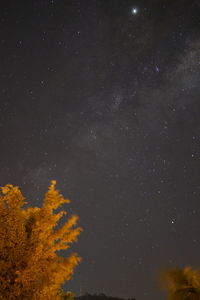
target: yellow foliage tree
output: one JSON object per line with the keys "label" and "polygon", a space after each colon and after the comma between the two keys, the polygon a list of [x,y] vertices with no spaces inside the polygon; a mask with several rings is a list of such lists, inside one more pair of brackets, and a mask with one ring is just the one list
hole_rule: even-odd
{"label": "yellow foliage tree", "polygon": [[164,272],[161,277],[161,281],[165,288],[166,286],[168,290],[168,296],[169,300],[200,300],[200,272],[189,267],[187,267],[183,269],[175,269]]}
{"label": "yellow foliage tree", "polygon": [[62,298],[60,292],[60,287],[63,282],[70,279],[73,273],[75,266],[80,262],[80,258],[76,253],[64,258],[57,254],[58,250],[68,249],[71,243],[77,240],[77,236],[81,233],[81,228],[76,226],[78,218],[76,215],[71,216],[65,224],[59,227],[58,222],[65,213],[64,211],[55,212],[62,204],[71,202],[63,197],[55,187],[56,182],[52,181],[48,191],[45,196],[42,208],[33,207],[24,208],[25,201],[18,187],[13,187],[11,184],[1,188],[0,199],[0,299],[15,300],[58,300]]}

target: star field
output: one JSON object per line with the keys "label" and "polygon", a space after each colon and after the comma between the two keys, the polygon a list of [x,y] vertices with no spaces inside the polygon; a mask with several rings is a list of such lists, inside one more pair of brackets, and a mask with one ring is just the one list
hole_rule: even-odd
{"label": "star field", "polygon": [[66,285],[66,289],[78,293],[103,293],[117,297],[143,299],[164,299],[165,295],[156,288],[156,277],[159,271],[167,267],[199,266],[200,237],[200,120],[199,116],[200,76],[200,5],[199,1],[176,0],[172,1],[89,0],[77,1],[44,0],[40,1],[5,1],[0,12],[0,52],[1,56],[0,81],[0,134],[1,138],[0,157],[0,185],[9,183],[20,186],[23,193],[33,205],[40,205],[51,179],[56,179],[61,193],[72,200],[68,210],[79,214],[80,224],[84,229],[77,244],[72,248],[84,258],[75,272],[73,280]]}

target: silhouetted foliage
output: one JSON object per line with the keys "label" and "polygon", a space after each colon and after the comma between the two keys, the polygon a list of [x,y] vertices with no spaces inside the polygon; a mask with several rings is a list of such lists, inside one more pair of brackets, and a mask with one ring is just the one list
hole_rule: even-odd
{"label": "silhouetted foliage", "polygon": [[[114,297],[106,296],[106,295],[102,293],[98,295],[95,294],[93,295],[87,293],[83,295],[75,298],[77,300],[123,300],[125,299]],[[126,299],[129,300],[135,300],[135,298],[129,298],[131,299]]]}

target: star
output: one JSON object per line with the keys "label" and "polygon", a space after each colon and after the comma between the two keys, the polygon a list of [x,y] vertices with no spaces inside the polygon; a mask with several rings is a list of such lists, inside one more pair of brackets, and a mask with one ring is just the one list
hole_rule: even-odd
{"label": "star", "polygon": [[138,10],[135,6],[132,10],[132,14],[136,15],[137,13],[138,15]]}

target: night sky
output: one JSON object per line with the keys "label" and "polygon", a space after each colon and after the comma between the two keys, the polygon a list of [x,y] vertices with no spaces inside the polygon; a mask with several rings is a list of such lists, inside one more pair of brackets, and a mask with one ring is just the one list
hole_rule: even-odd
{"label": "night sky", "polygon": [[57,179],[57,186],[64,196],[73,200],[67,207],[70,213],[77,213],[84,231],[71,251],[76,251],[84,258],[76,270],[72,281],[65,288],[74,291],[77,295],[87,293],[104,293],[108,295],[122,297],[134,297],[138,300],[153,300],[164,299],[165,295],[156,288],[156,274],[165,267],[182,267],[190,265],[196,268],[200,267],[200,97],[200,0],[151,0],[147,1],[121,0],[62,0],[1,1],[0,19],[0,185],[9,183],[19,186],[30,205],[41,206],[43,197],[52,179]]}

